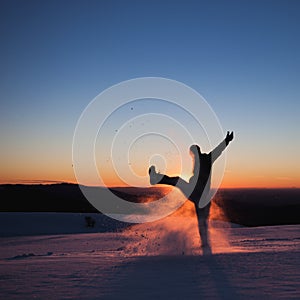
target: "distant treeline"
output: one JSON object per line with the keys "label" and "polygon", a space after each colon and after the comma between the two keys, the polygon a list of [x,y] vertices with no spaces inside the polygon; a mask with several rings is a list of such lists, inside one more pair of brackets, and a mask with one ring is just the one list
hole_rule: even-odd
{"label": "distant treeline", "polygon": [[32,185],[22,184],[9,185],[9,184],[0,186],[0,197],[1,201],[0,208],[1,212],[98,212],[85,198],[77,184],[72,184],[62,183],[60,184],[36,184]]}
{"label": "distant treeline", "polygon": [[[300,224],[300,189],[222,189],[217,192],[215,197],[212,201],[221,209],[222,213],[217,217],[220,219],[247,226],[281,225],[294,224]],[[34,185],[10,184],[0,185],[0,212],[70,212],[99,213],[87,200],[77,184],[63,184]],[[111,191],[124,199],[133,202],[141,202],[145,194],[152,196],[154,200],[160,195],[159,188],[116,188]]]}
{"label": "distant treeline", "polygon": [[300,189],[296,188],[292,188],[290,189],[227,189],[219,190],[215,197],[214,201],[221,209],[229,221],[235,223],[247,226],[287,225],[300,224]]}

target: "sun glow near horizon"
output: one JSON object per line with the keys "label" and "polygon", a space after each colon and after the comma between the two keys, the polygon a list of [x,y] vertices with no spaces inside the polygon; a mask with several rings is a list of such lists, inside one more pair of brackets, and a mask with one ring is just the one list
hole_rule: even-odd
{"label": "sun glow near horizon", "polygon": [[[258,175],[255,170],[249,170],[251,166],[250,164],[247,171],[232,165],[227,161],[225,172],[219,188],[300,188],[300,176],[296,170],[291,171],[287,170],[283,170],[277,173],[273,171],[269,170],[269,172],[261,172]],[[58,167],[53,171],[51,175],[45,170],[44,174],[38,172],[34,173],[28,170],[18,170],[6,172],[2,169],[3,174],[0,177],[0,184],[24,184],[47,183],[58,183],[62,182],[87,185],[90,186],[99,186],[99,181],[93,181],[88,179],[84,182],[78,182],[75,176],[72,166],[65,167],[65,171]],[[149,187],[150,185],[148,171],[149,166],[146,162],[144,166],[139,166],[139,169],[134,171],[138,174],[138,179],[132,178],[131,182],[129,183],[122,181],[115,171],[107,169],[107,164],[101,173],[106,187],[138,186]],[[168,169],[160,168],[158,163],[157,166],[159,171],[165,170],[169,176],[177,176],[181,175],[185,180],[189,179],[192,173],[192,161],[190,158],[188,171],[181,173],[179,164],[178,166],[172,164]],[[154,160],[153,164],[156,165]],[[187,155],[187,161],[189,158]]]}

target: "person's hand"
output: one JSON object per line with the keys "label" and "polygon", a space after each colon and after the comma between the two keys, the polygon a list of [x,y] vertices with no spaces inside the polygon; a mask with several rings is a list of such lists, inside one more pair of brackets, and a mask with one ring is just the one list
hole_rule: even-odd
{"label": "person's hand", "polygon": [[231,133],[228,131],[227,130],[227,134],[225,139],[226,143],[227,144],[233,140],[233,130]]}

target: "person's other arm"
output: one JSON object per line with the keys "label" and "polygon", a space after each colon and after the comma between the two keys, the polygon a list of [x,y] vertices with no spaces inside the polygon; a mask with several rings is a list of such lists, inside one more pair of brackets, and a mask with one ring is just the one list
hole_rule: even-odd
{"label": "person's other arm", "polygon": [[212,163],[218,158],[228,145],[233,139],[233,132],[229,133],[229,131],[227,131],[227,134],[224,140],[213,150],[212,150],[210,154],[211,154]]}

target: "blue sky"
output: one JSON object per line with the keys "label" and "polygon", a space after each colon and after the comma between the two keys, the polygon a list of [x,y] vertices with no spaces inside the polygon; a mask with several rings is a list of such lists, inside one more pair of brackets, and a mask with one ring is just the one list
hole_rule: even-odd
{"label": "blue sky", "polygon": [[224,130],[235,130],[236,140],[228,154],[228,172],[245,178],[241,185],[253,184],[256,171],[260,176],[274,180],[279,185],[300,185],[300,173],[294,169],[300,164],[298,156],[300,148],[299,136],[300,86],[299,82],[300,66],[300,1],[237,1],[2,1],[0,11],[1,44],[0,51],[0,121],[1,153],[0,162],[2,166],[0,176],[1,181],[26,178],[67,180],[72,172],[72,138],[78,118],[90,101],[106,88],[128,79],[151,76],[170,78],[184,83],[196,90],[206,99],[219,117]]}

